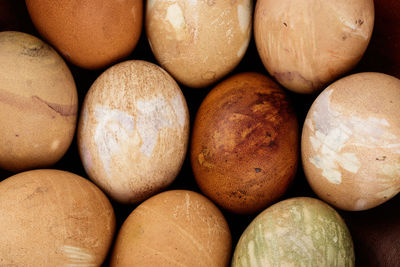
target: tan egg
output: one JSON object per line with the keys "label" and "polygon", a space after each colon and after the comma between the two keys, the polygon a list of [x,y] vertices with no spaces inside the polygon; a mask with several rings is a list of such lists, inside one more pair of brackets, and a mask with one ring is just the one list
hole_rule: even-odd
{"label": "tan egg", "polygon": [[12,171],[19,171],[34,168],[51,166],[62,158],[72,142],[76,126],[78,100],[76,87],[70,71],[61,57],[49,46],[34,36],[18,32],[0,32],[0,154],[0,168]]}
{"label": "tan egg", "polygon": [[399,114],[400,100],[400,80],[391,76],[379,73],[359,73],[341,79],[330,85],[320,94],[311,107],[306,118],[302,134],[302,160],[305,174],[310,185],[320,198],[341,209],[354,211],[369,209],[379,205],[396,195],[400,190],[400,118]]}
{"label": "tan egg", "polygon": [[128,56],[134,49],[142,32],[143,0],[120,0],[116,1],[100,0],[63,0],[55,2],[52,0],[25,0],[27,7],[32,20],[36,28],[42,36],[52,44],[67,60],[80,67],[88,69],[97,69],[102,68]]}
{"label": "tan egg", "polygon": [[187,150],[189,130],[189,114],[185,99],[179,87],[169,74],[156,65],[143,61],[127,61],[109,68],[94,82],[85,98],[79,123],[78,134],[79,151],[84,167],[90,178],[115,200],[125,203],[133,203],[141,201],[169,185],[175,178],[179,172],[184,160]]}
{"label": "tan egg", "polygon": [[126,220],[122,226],[116,240],[111,258],[111,266],[204,266],[209,267],[228,266],[231,254],[231,237],[229,227],[223,215],[211,201],[197,193],[185,190],[174,190],[161,193],[145,201],[134,210]]}
{"label": "tan egg", "polygon": [[265,67],[272,76],[281,84],[288,89],[297,93],[313,93],[322,89],[324,85],[331,82],[341,75],[353,68],[362,57],[367,47],[372,34],[374,22],[374,4],[373,0],[350,1],[346,0],[331,1],[317,0],[284,0],[280,1],[270,0],[258,0],[256,6],[254,18],[254,32],[257,49]]}
{"label": "tan egg", "polygon": [[253,0],[220,1],[210,0],[205,1],[179,0],[166,1],[160,0],[148,0],[146,8],[146,30],[148,39],[153,52],[158,61],[173,77],[186,86],[198,88],[207,86],[219,80],[235,68],[243,57],[247,49],[251,36]]}
{"label": "tan egg", "polygon": [[193,172],[197,182],[202,192],[225,209],[237,213],[254,213],[264,208],[283,195],[295,175],[298,161],[299,139],[299,132],[297,119],[287,94],[275,83],[264,75],[253,73],[243,73],[231,77],[217,85],[207,96],[202,103],[197,113],[193,127],[190,156]]}
{"label": "tan egg", "polygon": [[20,173],[0,182],[0,228],[2,232],[0,239],[0,261],[2,266],[100,266],[105,259],[112,242],[115,229],[115,218],[112,206],[102,191],[89,181],[77,175],[63,171],[42,169]]}

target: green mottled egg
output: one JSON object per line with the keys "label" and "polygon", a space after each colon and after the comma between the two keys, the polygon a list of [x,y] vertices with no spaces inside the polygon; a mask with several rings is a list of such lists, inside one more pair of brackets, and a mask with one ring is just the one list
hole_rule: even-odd
{"label": "green mottled egg", "polygon": [[335,210],[325,203],[317,199],[305,197],[299,197],[282,201],[266,209],[254,219],[241,236],[234,253],[232,261],[232,267],[241,266],[319,266],[355,266],[355,261],[352,238],[346,225],[340,216]]}

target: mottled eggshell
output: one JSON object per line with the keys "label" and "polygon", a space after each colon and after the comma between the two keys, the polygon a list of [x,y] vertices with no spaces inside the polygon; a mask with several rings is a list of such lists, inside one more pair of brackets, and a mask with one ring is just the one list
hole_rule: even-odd
{"label": "mottled eggshell", "polygon": [[85,98],[79,123],[78,134],[78,140],[79,150],[84,167],[90,178],[115,200],[124,203],[133,203],[141,201],[167,186],[175,179],[182,165],[187,151],[189,130],[189,114],[185,99],[179,87],[169,74],[156,65],[143,61],[127,61],[118,64],[105,71],[92,85]]}
{"label": "mottled eggshell", "polygon": [[197,193],[185,190],[174,190],[161,193],[145,201],[133,211],[123,224],[117,237],[112,254],[110,266],[205,266],[209,267],[228,266],[231,254],[231,237],[228,225],[223,215],[211,201]]}
{"label": "mottled eggshell", "polygon": [[146,10],[146,29],[149,42],[156,59],[173,77],[186,86],[198,88],[207,86],[220,79],[236,67],[246,52],[251,36],[252,14],[253,0],[219,1],[212,0],[202,1],[176,0],[169,1],[157,0],[148,0]]}
{"label": "mottled eggshell", "polygon": [[78,100],[76,87],[70,71],[65,63],[55,50],[34,36],[18,32],[0,32],[0,39],[0,162],[0,168],[12,171],[19,171],[34,168],[51,166],[62,158],[72,142],[76,126]]}
{"label": "mottled eggshell", "polygon": [[2,266],[100,266],[105,259],[112,242],[115,229],[115,216],[111,204],[102,191],[89,181],[77,175],[68,172],[55,170],[35,170],[21,173],[4,180],[0,184],[0,228],[2,232],[0,236],[0,262]]}
{"label": "mottled eggshell", "polygon": [[322,89],[325,85],[354,67],[363,55],[368,45],[372,33],[374,22],[374,4],[373,0],[350,1],[346,0],[329,1],[319,0],[284,0],[280,1],[270,0],[258,0],[254,17],[254,32],[257,49],[264,65],[270,74],[276,78],[278,82],[288,89],[298,93],[312,93]]}
{"label": "mottled eggshell", "polygon": [[101,0],[61,0],[57,1],[49,0],[26,0],[27,7],[32,20],[36,28],[42,36],[52,44],[70,62],[83,68],[92,69],[102,68],[127,56],[133,51],[141,35],[143,15],[143,0],[121,0],[117,1]]}
{"label": "mottled eggshell", "polygon": [[303,129],[301,146],[303,166],[307,180],[315,192],[324,200],[341,209],[348,210],[365,210],[376,206],[390,199],[400,191],[400,118],[399,114],[400,100],[400,80],[394,77],[379,73],[358,73],[341,79],[332,84],[323,91],[314,102],[307,115]]}
{"label": "mottled eggshell", "polygon": [[325,203],[317,199],[305,197],[301,197],[284,200],[270,207],[257,216],[246,229],[240,238],[234,252],[232,263],[232,267],[247,266],[324,266],[328,267],[335,266],[355,266],[355,259],[352,238],[346,225],[340,216],[335,210]]}
{"label": "mottled eggshell", "polygon": [[297,167],[299,142],[298,138],[299,132],[297,119],[287,95],[278,85],[264,75],[253,73],[242,73],[229,78],[218,85],[207,95],[199,109],[194,122],[191,144],[191,162],[194,175],[201,190],[209,197],[223,208],[236,213],[253,213],[264,208],[269,204],[283,195],[295,175]]}

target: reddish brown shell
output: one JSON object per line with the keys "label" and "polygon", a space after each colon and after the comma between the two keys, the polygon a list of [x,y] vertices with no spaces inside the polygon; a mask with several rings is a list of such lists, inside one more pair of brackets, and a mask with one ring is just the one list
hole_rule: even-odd
{"label": "reddish brown shell", "polygon": [[265,207],[284,193],[295,174],[298,160],[298,124],[296,116],[285,92],[275,83],[265,76],[255,73],[242,73],[234,76],[217,85],[207,96],[199,108],[194,124],[191,145],[191,163],[196,180],[201,190],[213,200],[226,209],[238,213],[253,213]]}
{"label": "reddish brown shell", "polygon": [[96,69],[104,67],[116,61],[129,55],[135,47],[142,32],[143,0],[114,1],[102,0],[88,0],[84,1],[74,0],[62,0],[56,2],[52,0],[26,0],[27,7],[32,20],[36,28],[42,36],[61,52],[66,59],[74,64],[87,69]]}

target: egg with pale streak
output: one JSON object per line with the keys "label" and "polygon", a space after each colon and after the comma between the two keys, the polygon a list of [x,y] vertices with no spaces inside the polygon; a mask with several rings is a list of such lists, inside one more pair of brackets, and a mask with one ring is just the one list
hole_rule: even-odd
{"label": "egg with pale streak", "polygon": [[316,98],[307,115],[303,128],[301,146],[301,150],[303,166],[307,180],[319,197],[338,208],[346,210],[365,210],[378,206],[396,195],[400,190],[400,119],[399,115],[400,99],[400,80],[389,75],[378,73],[358,73],[343,78],[330,85]]}

